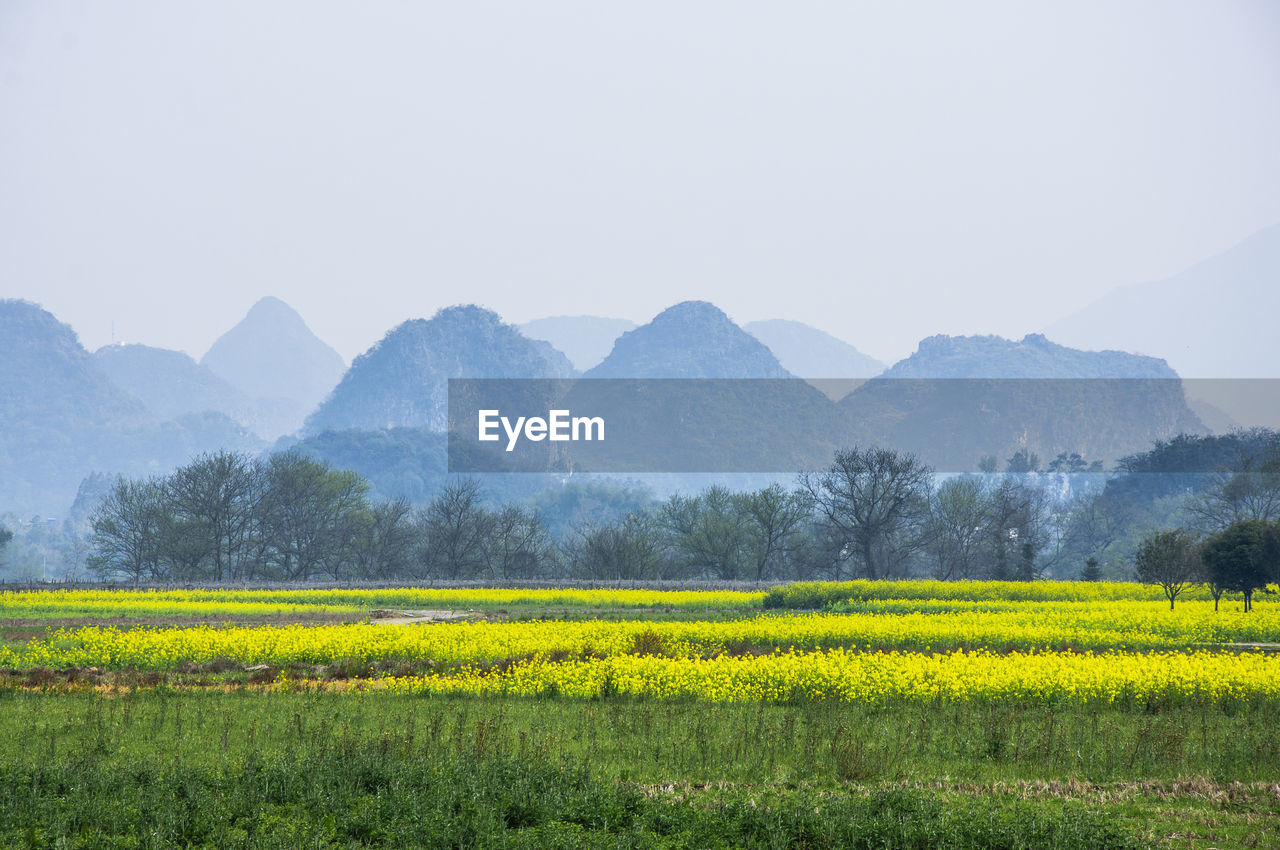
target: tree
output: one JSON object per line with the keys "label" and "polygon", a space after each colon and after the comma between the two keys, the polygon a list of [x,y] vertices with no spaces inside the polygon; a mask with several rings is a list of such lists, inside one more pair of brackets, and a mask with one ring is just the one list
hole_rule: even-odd
{"label": "tree", "polygon": [[985,539],[988,508],[984,482],[981,478],[966,476],[946,480],[934,493],[930,503],[928,547],[934,558],[933,576],[941,580],[973,578],[981,564]]}
{"label": "tree", "polygon": [[1062,452],[1048,465],[1048,471],[1056,473],[1076,474],[1082,473],[1090,469],[1090,465],[1079,452],[1070,453]]}
{"label": "tree", "polygon": [[491,515],[490,532],[485,549],[488,576],[497,581],[529,579],[546,573],[546,568],[554,562],[554,549],[548,533],[537,514],[518,505],[508,504]]}
{"label": "tree", "polygon": [[419,558],[421,577],[438,577],[452,580],[474,577],[487,568],[487,541],[492,525],[492,515],[481,505],[479,484],[473,478],[449,482],[419,513],[417,523],[421,541]]}
{"label": "tree", "polygon": [[695,575],[706,575],[723,580],[736,580],[745,568],[745,561],[748,556],[748,531],[740,500],[725,487],[716,485],[708,488],[697,496],[689,497],[674,495],[663,506],[658,518],[686,572]]}
{"label": "tree", "polygon": [[857,559],[865,576],[871,579],[887,577],[903,566],[912,553],[924,545],[923,522],[927,515],[933,470],[912,455],[888,449],[853,448],[836,452],[833,464],[826,471],[801,475],[801,482],[833,537],[841,543],[841,551]]}
{"label": "tree", "polygon": [[760,582],[771,576],[783,576],[789,574],[788,565],[803,546],[803,529],[812,512],[811,501],[806,493],[785,490],[781,485],[775,484],[760,490],[743,494],[739,498],[740,508],[746,520],[748,531],[748,554],[754,569],[754,580]]}
{"label": "tree", "polygon": [[357,575],[363,579],[388,579],[411,575],[413,550],[415,541],[411,505],[406,499],[400,498],[375,504],[358,524],[359,535],[354,548],[354,558]]}
{"label": "tree", "polygon": [[1035,558],[1047,543],[1046,527],[1047,509],[1044,492],[1018,475],[1006,474],[990,489],[986,500],[987,518],[985,525],[990,578],[997,580],[1033,580],[1036,575]]}
{"label": "tree", "polygon": [[1007,459],[1006,472],[1016,474],[1034,473],[1039,469],[1040,459],[1038,455],[1025,448],[1021,448],[1013,456]]}
{"label": "tree", "polygon": [[563,544],[564,554],[572,574],[584,578],[607,580],[634,580],[667,577],[662,575],[663,550],[660,543],[658,523],[647,513],[634,513],[621,520],[604,525],[583,524]]}
{"label": "tree", "polygon": [[1201,552],[1208,581],[1225,591],[1233,591],[1243,593],[1246,611],[1251,610],[1254,591],[1265,586],[1275,573],[1277,554],[1277,537],[1275,529],[1263,520],[1239,520],[1206,540]]}
{"label": "tree", "polygon": [[1261,458],[1245,457],[1240,460],[1236,470],[1221,472],[1215,475],[1211,486],[1187,501],[1187,508],[1204,531],[1216,531],[1243,520],[1260,520],[1269,522],[1280,518],[1280,453],[1273,451]]}
{"label": "tree", "polygon": [[135,583],[156,578],[160,568],[161,530],[165,499],[163,483],[155,479],[141,481],[119,478],[90,517],[94,554],[87,559],[90,570],[106,579],[121,574]]}
{"label": "tree", "polygon": [[362,524],[369,519],[368,484],[353,471],[331,469],[327,464],[293,451],[272,455],[263,471],[264,493],[255,511],[267,555],[277,571],[284,579],[308,581],[317,575],[327,574],[340,581],[347,565],[356,563],[356,545],[362,536]]}
{"label": "tree", "polygon": [[217,582],[246,578],[245,571],[252,566],[256,552],[253,539],[257,532],[257,502],[261,498],[263,486],[261,467],[245,454],[221,451],[200,456],[192,462],[178,469],[166,480],[165,491],[171,509],[183,521],[174,523],[171,534],[201,535],[203,540],[182,543],[183,552],[204,551],[208,558],[205,578]]}
{"label": "tree", "polygon": [[1081,572],[1080,578],[1082,581],[1095,582],[1101,581],[1102,573],[1098,559],[1096,557],[1090,556],[1086,561],[1085,566]]}
{"label": "tree", "polygon": [[1160,585],[1168,599],[1172,611],[1177,595],[1189,584],[1195,581],[1201,570],[1199,549],[1195,540],[1183,530],[1154,531],[1145,538],[1135,554],[1135,567],[1139,580],[1145,583]]}

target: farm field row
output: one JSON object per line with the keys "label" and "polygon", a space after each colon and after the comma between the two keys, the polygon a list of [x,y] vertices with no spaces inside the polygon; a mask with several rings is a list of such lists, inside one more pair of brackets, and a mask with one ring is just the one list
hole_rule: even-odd
{"label": "farm field row", "polygon": [[[862,581],[801,583],[779,587],[770,592],[726,590],[660,590],[637,588],[543,588],[409,587],[393,588],[240,590],[236,589],[79,589],[0,592],[0,618],[59,618],[130,614],[144,617],[315,611],[356,611],[383,608],[439,609],[664,609],[757,611],[770,608],[817,609],[851,603],[917,600],[922,603],[961,602],[1002,604],[1016,603],[1136,601],[1151,602],[1165,598],[1158,588],[1133,583],[941,581],[914,580],[883,582]],[[1185,589],[1182,599],[1203,601],[1211,598],[1203,587]]]}
{"label": "farm field row", "polygon": [[0,647],[0,668],[87,666],[159,670],[226,659],[244,664],[271,664],[396,661],[447,664],[524,659],[594,658],[644,654],[682,658],[842,649],[869,651],[947,652],[961,649],[1003,652],[1193,650],[1232,644],[1280,642],[1280,604],[1259,604],[1252,612],[1214,611],[1211,602],[1188,602],[1171,612],[1156,602],[1115,601],[1094,603],[1005,603],[995,611],[972,607],[973,603],[941,603],[941,610],[886,609],[835,614],[767,614],[716,621],[572,620],[465,621],[410,627],[369,622],[334,625],[300,624],[256,627],[122,628],[96,626],[53,630],[14,648]]}

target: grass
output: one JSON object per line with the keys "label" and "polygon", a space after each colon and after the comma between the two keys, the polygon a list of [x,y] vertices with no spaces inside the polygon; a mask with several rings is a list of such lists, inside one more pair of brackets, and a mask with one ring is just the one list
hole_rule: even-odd
{"label": "grass", "polygon": [[436,760],[354,749],[272,759],[255,759],[222,772],[151,761],[136,764],[121,777],[92,767],[58,765],[2,772],[8,792],[0,792],[0,839],[13,846],[44,847],[63,842],[80,846],[309,847],[385,846],[402,847],[687,847],[1068,848],[1125,848],[1145,846],[1141,837],[1126,835],[1082,803],[1059,805],[986,797],[952,798],[921,791],[887,790],[864,794],[830,794],[815,800],[792,793],[721,793],[663,798],[632,786],[600,784],[579,770],[532,759],[448,757]]}
{"label": "grass", "polygon": [[876,709],[853,705],[715,705],[610,699],[587,703],[550,699],[445,698],[168,690],[162,686],[108,696],[0,691],[0,844],[44,846],[68,835],[86,846],[130,843],[150,831],[164,844],[271,846],[423,843],[459,846],[601,843],[611,846],[970,846],[974,847],[1217,846],[1280,834],[1280,745],[1274,738],[1280,707],[1239,714],[1181,711],[1162,714],[911,706]]}

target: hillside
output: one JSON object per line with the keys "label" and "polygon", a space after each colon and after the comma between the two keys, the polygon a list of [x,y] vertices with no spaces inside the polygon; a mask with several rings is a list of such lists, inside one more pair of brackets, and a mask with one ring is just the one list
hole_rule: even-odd
{"label": "hillside", "polygon": [[218,411],[238,420],[250,403],[244,394],[182,352],[136,344],[117,344],[101,347],[92,356],[111,381],[123,390],[142,401],[151,412],[162,418],[175,418],[184,414],[208,411]]}

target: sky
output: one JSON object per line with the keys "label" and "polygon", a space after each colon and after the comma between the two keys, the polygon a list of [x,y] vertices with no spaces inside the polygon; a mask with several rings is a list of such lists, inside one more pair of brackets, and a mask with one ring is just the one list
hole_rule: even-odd
{"label": "sky", "polygon": [[595,314],[644,321],[678,300],[710,299],[740,322],[781,317],[810,323],[887,362],[911,353],[919,339],[936,333],[1023,336],[1123,285],[1171,276],[1280,219],[1280,3],[1227,0],[1020,2],[561,2],[61,2],[9,0],[0,5],[0,295],[38,302],[73,327],[90,350],[115,339],[181,349],[198,358],[264,294],[285,299],[348,360],[400,322],[454,303],[483,303],[514,323],[551,315]]}

